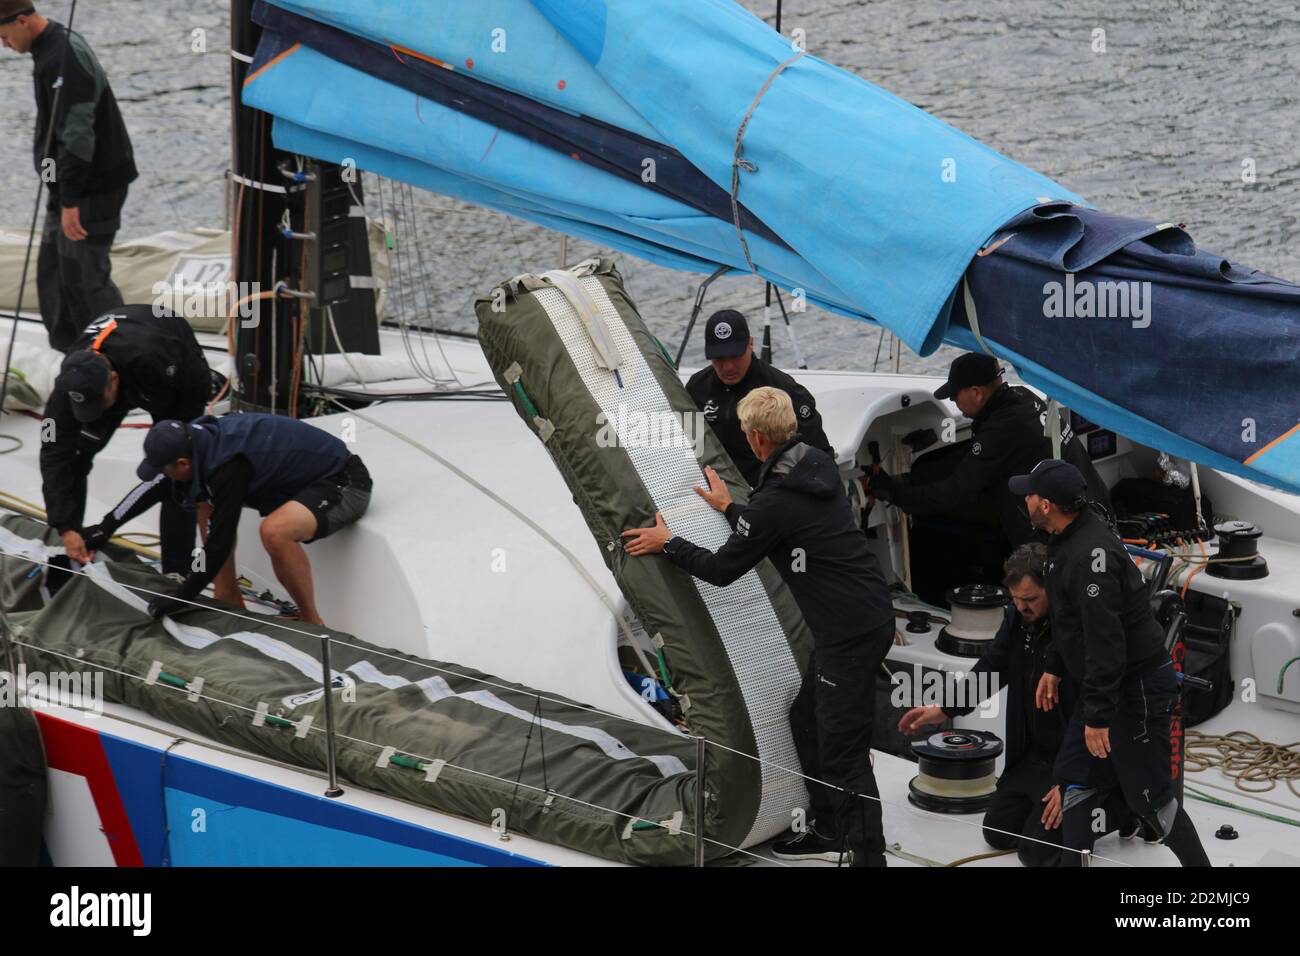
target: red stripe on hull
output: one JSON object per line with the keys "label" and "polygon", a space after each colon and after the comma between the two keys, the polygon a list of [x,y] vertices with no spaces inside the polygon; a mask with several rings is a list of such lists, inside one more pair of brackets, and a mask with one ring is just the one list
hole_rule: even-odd
{"label": "red stripe on hull", "polygon": [[49,768],[80,775],[86,779],[100,818],[100,826],[107,838],[117,866],[143,866],[143,861],[98,732],[81,725],[41,712],[37,712]]}

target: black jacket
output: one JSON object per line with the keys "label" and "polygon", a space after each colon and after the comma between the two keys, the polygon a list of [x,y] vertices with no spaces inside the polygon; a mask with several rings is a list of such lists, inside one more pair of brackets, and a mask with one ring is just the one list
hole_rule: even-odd
{"label": "black jacket", "polygon": [[1062,680],[1059,704],[1048,712],[1035,708],[1035,694],[1039,680],[1046,670],[1051,644],[1050,618],[1029,626],[1011,604],[1005,609],[1003,622],[991,644],[969,673],[965,700],[970,706],[942,708],[949,717],[966,716],[983,700],[976,692],[979,687],[977,675],[984,673],[996,676],[998,683],[990,687],[995,693],[1003,687],[1007,688],[1006,712],[1005,768],[1010,769],[1032,752],[1046,763],[1053,763],[1063,739],[1067,721],[1078,699],[1078,683],[1071,679]]}
{"label": "black jacket", "polygon": [[[972,438],[967,453],[950,475],[941,480],[915,485],[898,478],[891,480],[883,496],[908,513],[948,512],[975,504],[981,493],[990,490],[997,500],[1000,526],[1013,547],[1037,538],[1023,508],[1023,498],[1012,494],[1007,487],[1009,477],[1028,473],[1038,462],[1052,456],[1051,439],[1043,434],[1047,404],[1027,389],[1007,385],[1000,389],[972,419]],[[1076,466],[1087,480],[1090,496],[1110,508],[1106,488],[1081,444],[1063,422],[1061,458]]]}
{"label": "black jacket", "polygon": [[188,322],[170,313],[155,317],[151,306],[130,304],[98,318],[79,338],[71,350],[87,349],[110,320],[117,325],[102,341],[100,350],[120,376],[119,401],[94,422],[83,424],[77,420],[66,392],[56,384],[45,406],[44,416],[53,429],[39,450],[45,504],[50,525],[61,533],[79,527],[83,519],[88,479],[94,457],[105,447],[128,413],[137,407],[147,410],[155,422],[166,419],[188,420],[201,415],[211,392],[212,375],[202,350]]}
{"label": "black jacket", "polygon": [[194,476],[189,486],[180,488],[163,474],[138,486],[104,518],[101,526],[107,534],[171,496],[187,502],[207,501],[213,507],[204,552],[203,571],[190,571],[175,597],[189,599],[196,597],[214,579],[234,549],[242,508],[253,507],[265,516],[321,479],[340,473],[350,457],[346,445],[338,438],[303,421],[269,414],[249,413],[216,417],[202,416],[190,423]]}
{"label": "black jacket", "polygon": [[687,381],[687,390],[735,464],[752,488],[756,485],[762,463],[756,458],[742,432],[736,406],[754,388],[766,386],[778,388],[790,395],[797,418],[800,437],[808,444],[825,452],[834,460],[834,452],[823,429],[821,417],[811,394],[788,374],[754,356],[747,374],[735,386],[728,386],[720,380],[710,365],[700,370]]}
{"label": "black jacket", "polygon": [[86,41],[75,30],[70,36],[64,25],[51,21],[31,46],[37,112],[33,153],[37,173],[42,174],[43,151],[61,65],[63,69],[63,88],[51,151],[54,164],[54,179],[48,183],[51,204],[68,208],[80,205],[87,196],[123,189],[138,176],[130,138],[105,72]]}
{"label": "black jacket", "polygon": [[731,504],[725,515],[734,532],[715,554],[680,537],[671,538],[665,551],[676,566],[715,586],[726,587],[768,557],[787,583],[814,636],[814,647],[817,654],[863,656],[871,652],[864,637],[893,622],[894,612],[886,581],[862,531],[856,526],[835,463],[829,455],[795,438],[777,450],[765,464],[748,505]]}
{"label": "black jacket", "polygon": [[1095,512],[1086,508],[1066,529],[1049,539],[1045,582],[1050,601],[1053,641],[1048,659],[1048,672],[1081,680],[1085,725],[1097,728],[1108,727],[1115,712],[1125,679],[1146,673],[1169,661],[1162,630],[1151,610],[1145,581],[1119,539]]}

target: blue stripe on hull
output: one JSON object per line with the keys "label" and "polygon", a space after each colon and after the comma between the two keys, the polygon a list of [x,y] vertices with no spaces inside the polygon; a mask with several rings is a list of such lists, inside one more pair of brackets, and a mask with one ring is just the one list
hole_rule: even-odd
{"label": "blue stripe on hull", "polygon": [[145,865],[248,866],[540,866],[543,862],[340,802],[220,768],[174,753],[167,755],[164,769],[162,750],[101,732],[100,736]]}

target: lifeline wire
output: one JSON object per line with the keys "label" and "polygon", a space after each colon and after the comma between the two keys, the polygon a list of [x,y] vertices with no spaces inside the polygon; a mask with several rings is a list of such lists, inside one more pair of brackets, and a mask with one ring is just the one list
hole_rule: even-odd
{"label": "lifeline wire", "polygon": [[[547,790],[517,780],[513,781],[484,771],[460,766],[449,761],[444,761],[445,767],[538,793],[548,797],[552,794],[559,798],[584,807],[635,821],[641,821],[663,829],[668,828],[660,821],[646,820],[635,815],[603,806],[555,791]],[[207,702],[254,714],[258,709],[235,702],[224,700],[185,688],[159,683],[154,685],[203,700]],[[771,860],[753,852],[702,835],[703,841],[733,852],[740,853],[767,862],[773,862],[783,866],[789,866],[781,861]],[[10,636],[9,641],[19,646],[29,647],[38,652],[71,661],[85,663],[85,659],[57,652]],[[337,738],[373,748],[382,752],[387,747],[375,742],[334,731]],[[90,662],[92,667],[128,678],[144,681],[145,677],[117,668]],[[436,758],[398,750],[397,753],[430,763],[434,762]],[[308,726],[307,732],[326,733],[326,728],[316,726],[314,722]],[[368,792],[386,794],[382,791],[374,791],[355,781],[351,783]],[[678,835],[695,838],[696,834],[683,828]],[[460,816],[444,810],[434,810],[453,816]]]}
{"label": "lifeline wire", "polygon": [[[905,805],[862,794],[858,794],[845,788],[750,754],[726,746],[706,738],[706,744],[718,747],[731,753],[746,757],[782,772],[800,777],[807,782],[819,784],[828,788],[850,795],[855,795],[863,799],[873,799],[885,806],[891,806],[905,810],[911,809]],[[322,635],[300,630],[278,622],[274,618],[262,617],[252,617],[222,608],[183,599],[175,598],[195,607],[218,612],[242,619],[273,626],[319,640]],[[413,661],[393,654],[387,654],[381,650],[373,648],[363,648],[329,636],[330,642],[342,646],[360,649],[382,656],[418,664],[433,670],[452,674],[456,676],[502,688],[517,691],[517,689],[435,666],[426,662],[417,660]],[[571,706],[609,717],[614,717],[643,727],[648,726],[632,719],[561,699],[545,697],[540,694],[530,694],[539,700],[546,699],[562,705]],[[503,778],[499,778],[485,772],[458,767],[450,763],[446,765],[471,773],[480,774],[509,784],[522,786],[528,789],[538,790],[538,788]],[[57,567],[47,562],[42,562],[28,556],[0,549],[0,553],[37,565],[48,567]],[[571,801],[603,811],[637,819],[632,815],[586,803],[575,798],[557,794]],[[780,862],[736,847],[732,847],[704,837],[705,841],[771,862]],[[133,585],[129,585],[118,582],[120,586],[130,590],[157,596],[172,596]],[[1008,831],[996,831],[1022,839],[1026,839],[1059,849],[1067,849],[1051,843]],[[29,646],[36,650],[56,656],[67,656],[38,646],[24,643],[11,636],[10,641],[21,646]],[[1092,853],[1090,858],[1113,863],[1122,866],[1133,866],[1124,862]],[[199,694],[202,699],[225,704],[247,710],[253,710],[243,705],[218,700]],[[336,733],[340,738],[352,740],[382,749],[382,745]],[[63,571],[89,577],[88,572],[67,568],[59,568]],[[137,675],[104,667],[123,676],[141,678]],[[969,826],[980,826],[985,829],[981,824],[967,823],[967,821],[954,819],[954,822],[962,823]],[[409,756],[430,761],[434,758],[409,753]],[[312,728],[324,733],[322,728]],[[1072,852],[1081,853],[1082,851],[1072,850]],[[77,660],[68,656],[68,660]]]}

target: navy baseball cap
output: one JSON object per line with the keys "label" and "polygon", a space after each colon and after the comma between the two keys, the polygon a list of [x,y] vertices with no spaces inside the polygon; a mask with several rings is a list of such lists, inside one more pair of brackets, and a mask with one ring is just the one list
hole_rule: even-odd
{"label": "navy baseball cap", "polygon": [[1015,495],[1024,496],[1033,494],[1057,504],[1072,505],[1087,494],[1087,484],[1081,472],[1073,465],[1062,460],[1046,459],[1038,463],[1029,474],[1010,477],[1007,488]]}
{"label": "navy baseball cap", "polygon": [[165,420],[152,425],[143,443],[145,459],[137,469],[137,477],[143,481],[151,481],[161,474],[164,467],[183,457],[192,457],[192,444],[188,426],[179,420]]}
{"label": "navy baseball cap", "polygon": [[67,394],[75,417],[82,424],[96,421],[104,413],[104,394],[109,386],[111,367],[104,355],[84,349],[69,353],[63,361],[56,385]]}
{"label": "navy baseball cap", "polygon": [[980,385],[986,385],[994,381],[1002,372],[996,357],[982,353],[964,353],[956,358],[950,365],[947,382],[934,392],[934,397],[941,399],[952,398],[960,389]]}
{"label": "navy baseball cap", "polygon": [[739,356],[745,352],[749,345],[750,331],[745,317],[739,311],[727,309],[716,312],[707,320],[705,330],[705,354],[708,359]]}

